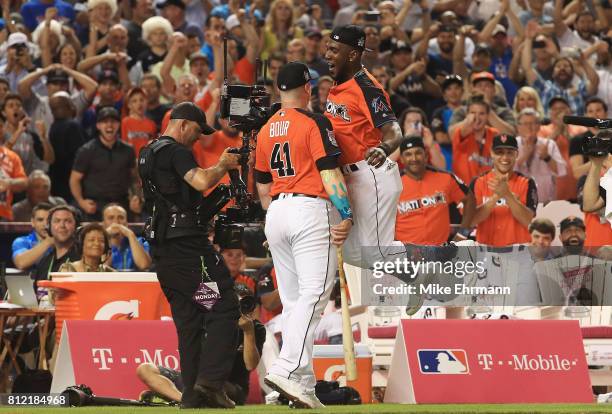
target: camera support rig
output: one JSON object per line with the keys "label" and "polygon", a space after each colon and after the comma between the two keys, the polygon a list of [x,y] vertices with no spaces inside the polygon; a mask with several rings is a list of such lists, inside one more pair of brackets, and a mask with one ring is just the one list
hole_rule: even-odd
{"label": "camera support rig", "polygon": [[[240,245],[244,228],[247,224],[256,221],[263,213],[261,206],[248,191],[249,163],[249,155],[254,148],[250,145],[255,142],[258,131],[268,120],[272,113],[270,106],[270,97],[263,84],[258,84],[259,69],[262,63],[258,58],[255,65],[255,74],[256,84],[250,85],[230,84],[227,71],[227,48],[228,36],[223,38],[224,54],[224,60],[223,64],[224,80],[222,91],[220,109],[220,117],[228,120],[229,126],[242,132],[242,146],[238,148],[232,148],[228,151],[239,155],[240,170],[229,170],[230,185],[220,185],[205,199],[206,211],[203,215],[207,221],[213,218],[232,198],[236,201],[235,206],[228,207],[225,214],[219,215],[215,223],[215,242],[223,247]],[[265,61],[263,67],[263,77],[267,77]]]}

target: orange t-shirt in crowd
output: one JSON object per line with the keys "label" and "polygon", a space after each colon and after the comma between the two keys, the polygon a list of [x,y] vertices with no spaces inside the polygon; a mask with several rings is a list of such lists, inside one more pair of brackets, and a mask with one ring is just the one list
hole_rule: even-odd
{"label": "orange t-shirt in crowd", "polygon": [[235,63],[233,73],[238,80],[243,83],[247,85],[253,85],[255,82],[255,65],[248,60],[247,57],[244,57]]}
{"label": "orange t-shirt in crowd", "polygon": [[[192,151],[199,167],[204,169],[209,168],[217,164],[221,155],[226,148],[231,147],[239,148],[242,144],[242,140],[240,136],[231,137],[225,134],[222,130],[218,130],[211,136],[203,137],[192,146]],[[226,173],[222,178],[217,185],[222,183],[227,185],[229,182],[229,175]],[[206,195],[213,191],[214,187],[205,192]],[[204,144],[208,142],[208,146]]]}
{"label": "orange t-shirt in crowd", "polygon": [[428,165],[422,180],[417,180],[404,173],[402,177],[403,189],[398,202],[397,211],[395,239],[407,243],[423,245],[440,245],[448,240],[450,228],[449,204],[462,202],[468,191],[467,186],[452,173],[439,170]]}
{"label": "orange t-shirt in crowd", "polygon": [[[498,247],[506,246],[514,244],[529,243],[531,239],[528,228],[519,222],[513,215],[505,199],[501,198],[488,217],[477,225],[476,241],[481,244]],[[536,184],[533,179],[517,172],[513,172],[508,181],[509,190],[525,205],[535,213],[538,201]],[[480,206],[493,196],[493,192],[489,189],[488,181],[495,176],[492,170],[475,178],[470,185],[470,193],[475,195],[475,205]]]}
{"label": "orange t-shirt in crowd", "polygon": [[[0,178],[5,179],[9,178],[13,179],[20,178],[25,178],[27,177],[24,170],[22,162],[18,154],[11,150],[3,146],[0,146]],[[7,189],[6,191],[0,192],[0,217],[4,218],[10,221],[13,219],[12,208],[13,194],[11,190]]]}
{"label": "orange t-shirt in crowd", "polygon": [[328,199],[328,195],[324,188],[317,165],[318,161],[328,157],[335,157],[339,155],[339,150],[334,139],[334,135],[330,121],[322,115],[295,108],[278,110],[261,129],[257,138],[255,171],[259,182],[273,182],[269,196],[275,196],[281,193],[298,193],[316,196]]}
{"label": "orange t-shirt in crowd", "polygon": [[129,116],[122,118],[121,125],[121,136],[123,141],[133,146],[137,159],[141,148],[145,146],[149,141],[157,136],[157,127],[154,121],[148,118],[139,119]]}
{"label": "orange t-shirt in crowd", "polygon": [[382,134],[379,128],[388,123],[396,121],[395,115],[392,111],[388,95],[378,81],[364,68],[357,73],[352,79],[332,87],[327,99],[325,115],[331,122],[335,136],[341,151],[339,165],[351,164],[363,160],[367,150],[381,144]]}
{"label": "orange t-shirt in crowd", "polygon": [[461,128],[456,128],[452,137],[452,153],[453,163],[452,161],[453,172],[463,181],[467,183],[471,182],[477,176],[490,170],[492,165],[491,156],[491,149],[493,137],[499,133],[495,128],[485,127],[485,140],[483,146],[477,142],[473,132],[465,137],[461,137]]}

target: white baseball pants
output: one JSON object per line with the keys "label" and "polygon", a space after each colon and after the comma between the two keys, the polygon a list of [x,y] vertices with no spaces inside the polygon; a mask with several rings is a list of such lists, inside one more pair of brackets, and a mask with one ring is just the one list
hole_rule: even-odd
{"label": "white baseball pants", "polygon": [[387,158],[384,164],[378,168],[368,165],[365,160],[352,164],[353,168],[343,165],[342,170],[347,184],[350,202],[353,210],[354,224],[348,237],[343,246],[344,261],[349,264],[366,269],[372,269],[374,262],[389,261],[406,257],[406,248],[402,242],[394,240],[396,219],[397,205],[403,187],[397,164]]}
{"label": "white baseball pants", "polygon": [[330,296],[337,268],[337,259],[335,247],[331,244],[330,227],[340,222],[339,214],[331,202],[320,198],[297,197],[281,194],[279,198],[271,203],[267,211],[265,231],[276,269],[278,289],[283,307],[282,318],[282,334],[283,344],[278,358],[270,368],[269,372],[298,382],[308,390],[313,391],[316,383],[312,363],[312,356],[315,330]]}

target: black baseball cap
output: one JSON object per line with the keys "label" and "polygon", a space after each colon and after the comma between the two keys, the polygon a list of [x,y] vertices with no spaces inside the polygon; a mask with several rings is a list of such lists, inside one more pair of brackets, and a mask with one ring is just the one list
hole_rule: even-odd
{"label": "black baseball cap", "polygon": [[114,82],[115,84],[119,84],[119,77],[117,72],[113,70],[109,69],[106,69],[102,71],[98,77],[98,82],[101,83],[105,81],[110,80]]}
{"label": "black baseball cap", "polygon": [[424,143],[422,138],[420,136],[416,135],[412,135],[403,139],[400,144],[400,153],[403,153],[405,150],[413,148],[418,147],[425,149]]}
{"label": "black baseball cap", "polygon": [[560,223],[560,231],[562,232],[569,228],[570,227],[575,226],[580,228],[585,229],[585,225],[584,221],[580,218],[575,216],[571,216],[564,218]]}
{"label": "black baseball cap", "polygon": [[47,81],[47,83],[69,83],[69,79],[68,74],[64,71],[60,69],[55,69],[48,72],[46,77]]}
{"label": "black baseball cap", "polygon": [[489,57],[490,56],[492,55],[492,51],[490,46],[486,43],[480,43],[476,45],[474,50],[474,54],[486,53]]}
{"label": "black baseball cap", "polygon": [[457,84],[462,87],[463,87],[463,80],[461,76],[459,75],[453,74],[451,75],[447,75],[442,83],[442,90],[446,90],[446,88],[452,84]]}
{"label": "black baseball cap", "polygon": [[304,85],[312,79],[308,68],[303,62],[289,62],[281,67],[278,73],[277,80],[278,88],[283,91],[286,91],[294,89]]}
{"label": "black baseball cap", "polygon": [[516,137],[512,135],[506,134],[502,134],[494,136],[492,146],[492,150],[495,150],[499,148],[508,148],[518,150],[518,143]]}
{"label": "black baseball cap", "polygon": [[320,40],[323,37],[321,31],[317,28],[309,28],[304,32],[304,36],[308,38],[314,37],[318,37]]}
{"label": "black baseball cap", "polygon": [[217,130],[207,125],[205,115],[202,111],[198,106],[191,102],[184,102],[175,106],[172,110],[170,117],[170,119],[183,119],[198,123],[203,135],[209,135],[213,134]]}
{"label": "black baseball cap", "polygon": [[118,121],[121,121],[120,115],[116,108],[115,108],[111,106],[106,106],[96,111],[98,112],[97,113],[97,122],[101,122],[105,120],[110,118],[114,119]]}
{"label": "black baseball cap", "polygon": [[361,27],[354,25],[347,25],[335,28],[330,35],[330,39],[347,45],[352,47],[361,51],[370,51],[372,50],[365,47],[365,42],[366,36],[364,31]]}
{"label": "black baseball cap", "polygon": [[438,33],[456,33],[456,28],[452,25],[441,25],[438,31]]}
{"label": "black baseball cap", "polygon": [[569,107],[570,107],[570,105],[567,99],[562,96],[553,96],[555,97],[551,98],[548,104],[549,109],[555,102],[560,101],[564,103]]}
{"label": "black baseball cap", "polygon": [[186,9],[186,4],[181,0],[165,0],[159,3],[155,6],[159,9],[162,9],[168,6],[173,5],[178,7],[182,9]]}
{"label": "black baseball cap", "polygon": [[404,51],[412,53],[412,48],[410,44],[400,40],[399,41],[393,42],[391,48],[391,54],[395,54],[395,53]]}

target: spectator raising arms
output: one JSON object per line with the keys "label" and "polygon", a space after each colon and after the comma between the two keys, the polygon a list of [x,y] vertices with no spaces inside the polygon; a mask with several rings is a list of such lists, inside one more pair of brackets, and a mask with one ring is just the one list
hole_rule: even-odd
{"label": "spectator raising arms", "polygon": [[489,118],[490,108],[481,95],[476,95],[469,100],[467,104],[467,115],[464,121],[460,122],[455,129],[452,137],[453,171],[463,182],[470,182],[478,175],[490,169],[491,163],[490,153],[493,138],[499,131],[486,125],[486,120]]}
{"label": "spectator raising arms", "polygon": [[[532,67],[532,55],[533,41],[539,29],[535,22],[530,22],[525,31],[526,39],[522,54],[522,67],[528,83],[536,89],[541,97],[544,107],[548,107],[549,101],[556,96],[562,96],[569,102],[572,112],[578,115],[583,115],[584,103],[586,96],[596,94],[599,82],[599,77],[591,65],[580,51],[576,52],[576,60],[568,57],[558,57],[553,64],[552,80],[546,80]],[[575,67],[576,63],[584,73],[584,77],[579,75],[575,80],[576,71]]]}

